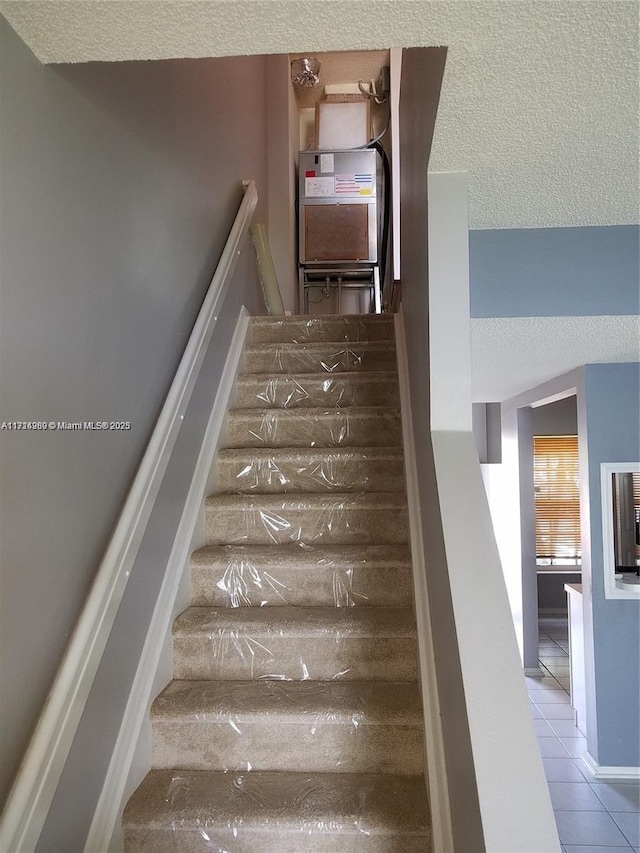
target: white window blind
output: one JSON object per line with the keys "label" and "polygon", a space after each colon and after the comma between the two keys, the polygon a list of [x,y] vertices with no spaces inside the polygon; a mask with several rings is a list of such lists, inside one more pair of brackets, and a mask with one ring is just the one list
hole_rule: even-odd
{"label": "white window blind", "polygon": [[536,530],[536,553],[538,559],[576,559],[581,557],[579,481],[578,436],[534,436],[534,471]]}

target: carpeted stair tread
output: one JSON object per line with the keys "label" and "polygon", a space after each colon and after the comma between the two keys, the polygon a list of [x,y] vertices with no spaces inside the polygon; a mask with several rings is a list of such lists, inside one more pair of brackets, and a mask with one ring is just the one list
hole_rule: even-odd
{"label": "carpeted stair tread", "polygon": [[397,407],[399,403],[399,393],[397,375],[390,371],[373,371],[369,372],[347,372],[332,374],[325,373],[245,374],[238,376],[236,387],[237,396],[236,403],[237,408],[288,408],[327,407],[376,406]]}
{"label": "carpeted stair tread", "polygon": [[274,637],[314,638],[319,636],[368,637],[382,636],[414,638],[416,634],[415,619],[411,608],[375,607],[362,608],[308,607],[294,607],[264,608],[258,607],[236,608],[212,608],[191,606],[174,620],[174,635],[215,635],[229,631],[240,630],[252,637],[260,639]]}
{"label": "carpeted stair tread", "polygon": [[359,406],[355,407],[332,408],[312,407],[288,409],[263,408],[231,409],[228,418],[228,448],[282,447],[390,446],[400,446],[402,442],[400,410],[387,406]]}
{"label": "carpeted stair tread", "polygon": [[244,348],[244,373],[273,373],[306,372],[310,373],[324,371],[331,374],[347,371],[395,371],[397,367],[395,343],[388,341],[371,341],[349,342],[335,342],[275,343],[251,345]]}
{"label": "carpeted stair tread", "polygon": [[233,494],[209,496],[205,501],[206,523],[206,544],[257,544],[303,542],[309,544],[338,544],[401,543],[407,541],[407,507],[405,494],[397,492],[332,492],[324,493],[262,494]]}
{"label": "carpeted stair tread", "polygon": [[306,449],[294,448],[255,448],[249,455],[245,449],[229,449],[220,451],[217,456],[217,465],[219,477],[219,488],[221,492],[264,492],[274,493],[364,491],[389,491],[404,492],[404,472],[403,455],[400,448],[359,447],[327,449],[319,448]]}
{"label": "carpeted stair tread", "polygon": [[302,570],[316,568],[320,565],[340,566],[344,568],[352,568],[356,567],[373,568],[380,566],[410,568],[411,560],[409,549],[407,545],[382,545],[378,544],[351,546],[306,546],[299,544],[289,545],[263,545],[246,546],[224,545],[208,545],[192,553],[192,565],[227,565],[230,559],[245,558],[253,564],[288,566],[298,567]]}
{"label": "carpeted stair tread", "polygon": [[127,804],[123,818],[125,853],[372,853],[428,853],[432,850],[427,789],[424,780],[423,706],[418,683],[418,641],[414,609],[394,321],[393,315],[252,317],[226,431],[227,449],[216,453],[217,493],[205,498],[205,545],[191,556],[191,605],[172,622],[174,679],[153,702],[150,721],[153,766]]}
{"label": "carpeted stair tread", "polygon": [[200,771],[175,771],[151,771],[130,800],[123,817],[124,829],[136,826],[170,827],[173,821],[180,828],[227,827],[277,829],[313,833],[315,823],[325,831],[348,834],[397,832],[418,833],[429,837],[424,781],[418,777],[378,776],[363,774],[248,772],[236,774]]}
{"label": "carpeted stair tread", "polygon": [[171,682],[154,701],[151,711],[153,720],[187,716],[210,718],[225,718],[232,716],[239,726],[244,720],[263,714],[268,725],[276,725],[280,719],[305,722],[327,717],[330,723],[353,723],[356,719],[359,724],[376,725],[422,726],[422,708],[417,685],[405,682],[391,683],[363,682],[325,682],[245,681],[229,682],[176,680]]}
{"label": "carpeted stair tread", "polygon": [[271,606],[294,605],[323,606],[409,606],[412,601],[412,580],[409,548],[405,545],[311,546],[294,543],[289,545],[207,546],[193,553],[191,560],[192,586],[192,604],[203,606]]}
{"label": "carpeted stair tread", "polygon": [[337,493],[330,495],[311,493],[301,493],[289,496],[283,496],[264,494],[218,494],[210,495],[206,498],[205,503],[207,509],[219,509],[227,507],[238,507],[250,509],[260,507],[273,510],[282,509],[303,510],[309,508],[320,508],[324,506],[335,507],[342,506],[346,508],[364,506],[373,510],[378,509],[397,509],[406,507],[406,495],[394,492],[382,492],[346,493]]}
{"label": "carpeted stair tread", "polygon": [[322,316],[301,316],[277,318],[269,317],[255,317],[251,319],[250,344],[267,343],[299,343],[327,341],[395,341],[395,328],[393,315],[324,315]]}
{"label": "carpeted stair tread", "polygon": [[369,772],[417,775],[423,771],[422,711],[417,684],[410,683],[278,681],[249,682],[173,681],[157,698],[151,710],[154,767],[220,770],[264,770],[295,771],[300,768],[300,755],[304,754],[305,770],[316,772],[330,771]]}
{"label": "carpeted stair tread", "polygon": [[173,625],[174,657],[174,675],[176,679],[226,681],[268,679],[303,681],[311,680],[388,681],[414,682],[417,678],[417,638],[413,610],[407,607],[306,607],[285,605],[280,607],[255,607],[223,608],[191,607],[178,616]]}

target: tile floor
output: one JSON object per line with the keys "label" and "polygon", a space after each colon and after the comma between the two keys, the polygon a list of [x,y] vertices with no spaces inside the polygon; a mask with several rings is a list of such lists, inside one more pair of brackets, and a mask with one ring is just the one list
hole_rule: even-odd
{"label": "tile floor", "polygon": [[568,627],[566,617],[542,616],[539,621],[541,678],[526,678],[528,692],[561,843],[564,853],[607,853],[640,852],[640,783],[607,783],[595,781],[580,759],[586,748],[586,740],[575,726],[569,695]]}

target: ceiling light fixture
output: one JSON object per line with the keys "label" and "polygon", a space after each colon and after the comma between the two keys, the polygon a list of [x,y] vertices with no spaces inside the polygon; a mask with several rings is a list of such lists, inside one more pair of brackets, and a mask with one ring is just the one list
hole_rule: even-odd
{"label": "ceiling light fixture", "polygon": [[321,64],[319,60],[315,58],[303,58],[292,60],[291,67],[292,82],[297,85],[303,87],[316,87],[319,83],[319,77]]}

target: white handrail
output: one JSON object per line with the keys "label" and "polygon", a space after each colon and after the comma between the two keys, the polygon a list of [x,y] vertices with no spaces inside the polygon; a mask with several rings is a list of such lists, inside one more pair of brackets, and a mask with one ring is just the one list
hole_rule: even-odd
{"label": "white handrail", "polygon": [[32,853],[37,844],[112,628],[156,497],[236,265],[242,242],[246,236],[258,198],[255,182],[244,182],[244,196],[156,425],[150,439],[110,541],[19,770],[0,820],[0,849],[5,853]]}

